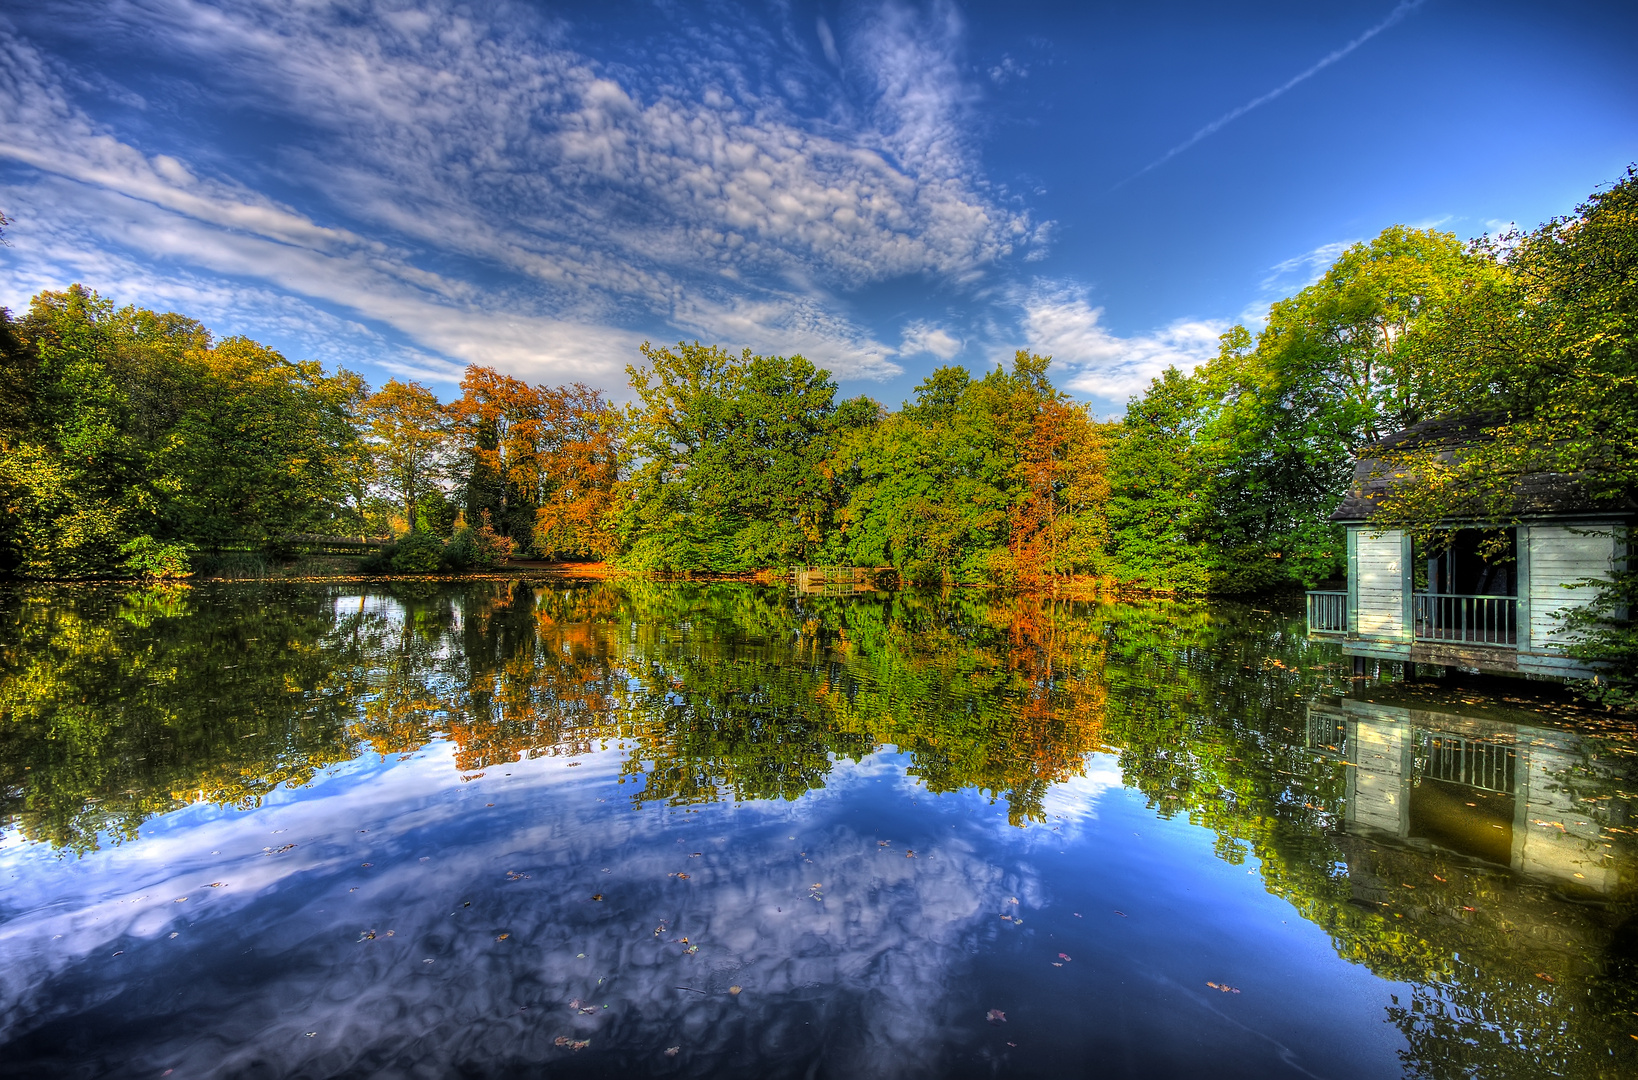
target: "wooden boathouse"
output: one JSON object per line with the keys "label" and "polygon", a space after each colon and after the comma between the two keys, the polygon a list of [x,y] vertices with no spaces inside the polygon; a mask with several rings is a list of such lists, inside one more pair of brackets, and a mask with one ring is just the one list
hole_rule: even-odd
{"label": "wooden boathouse", "polygon": [[1339,640],[1345,654],[1357,658],[1410,662],[1494,673],[1585,678],[1596,672],[1565,652],[1565,613],[1593,599],[1589,585],[1624,567],[1635,506],[1593,502],[1575,476],[1551,473],[1526,474],[1517,482],[1516,524],[1501,531],[1499,554],[1494,549],[1498,530],[1451,518],[1450,544],[1440,551],[1420,551],[1407,530],[1374,527],[1369,516],[1398,478],[1383,461],[1399,451],[1418,450],[1453,456],[1483,437],[1483,417],[1428,421],[1399,432],[1359,455],[1350,492],[1331,517],[1346,527],[1346,589],[1309,591],[1307,605],[1309,635]]}

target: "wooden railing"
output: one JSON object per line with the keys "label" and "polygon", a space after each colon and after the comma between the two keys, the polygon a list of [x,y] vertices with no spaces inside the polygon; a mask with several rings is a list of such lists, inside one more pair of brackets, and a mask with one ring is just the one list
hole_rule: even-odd
{"label": "wooden railing", "polygon": [[1308,591],[1307,595],[1307,621],[1309,634],[1342,635],[1347,632],[1347,591]]}
{"label": "wooden railing", "polygon": [[1509,646],[1517,646],[1517,597],[1449,594],[1415,594],[1413,612],[1414,635],[1417,640]]}
{"label": "wooden railing", "polygon": [[1506,794],[1515,794],[1517,769],[1516,748],[1512,744],[1494,740],[1472,739],[1420,730],[1415,737],[1414,770],[1418,777],[1442,780]]}

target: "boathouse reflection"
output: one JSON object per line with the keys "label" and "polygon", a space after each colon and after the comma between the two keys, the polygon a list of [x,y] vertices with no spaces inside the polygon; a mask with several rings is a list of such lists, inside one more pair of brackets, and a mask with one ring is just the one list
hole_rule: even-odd
{"label": "boathouse reflection", "polygon": [[1630,770],[1607,756],[1601,761],[1596,743],[1574,732],[1529,723],[1521,713],[1491,707],[1458,712],[1443,702],[1437,711],[1415,702],[1346,697],[1317,700],[1308,706],[1309,747],[1349,765],[1343,827],[1346,833],[1403,841],[1413,847],[1429,846],[1506,867],[1537,881],[1557,884],[1572,892],[1612,897],[1623,883],[1606,828],[1626,826],[1631,804],[1622,796]]}

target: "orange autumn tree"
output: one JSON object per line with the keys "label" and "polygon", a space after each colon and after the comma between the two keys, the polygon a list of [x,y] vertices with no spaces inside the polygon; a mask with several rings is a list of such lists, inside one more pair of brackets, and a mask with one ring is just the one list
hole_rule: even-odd
{"label": "orange autumn tree", "polygon": [[486,520],[499,533],[525,548],[529,548],[545,449],[543,390],[487,367],[469,365],[461,381],[462,397],[451,404],[450,411],[458,435],[465,482],[462,501],[469,524]]}
{"label": "orange autumn tree", "polygon": [[1110,426],[1093,423],[1085,405],[1076,403],[1054,389],[1045,374],[1051,358],[1018,351],[1007,410],[1016,457],[1010,478],[1016,494],[1008,516],[1007,542],[1012,572],[1018,583],[1033,589],[1051,585],[1078,566],[1096,569],[1107,532],[1103,511],[1109,496],[1107,465]]}
{"label": "orange autumn tree", "polygon": [[614,553],[619,543],[605,522],[613,505],[613,489],[619,478],[621,442],[620,415],[600,392],[581,383],[541,391],[544,425],[550,451],[541,459],[545,467],[540,477],[540,498],[532,535],[537,551],[558,558],[607,558]]}
{"label": "orange autumn tree", "polygon": [[531,385],[490,368],[469,365],[461,383],[463,396],[449,407],[459,434],[466,479],[463,502],[469,523],[487,519],[497,531],[523,547],[550,558],[601,558],[612,554],[615,541],[604,525],[618,473],[620,449],[619,415],[598,391],[579,383],[568,386]]}

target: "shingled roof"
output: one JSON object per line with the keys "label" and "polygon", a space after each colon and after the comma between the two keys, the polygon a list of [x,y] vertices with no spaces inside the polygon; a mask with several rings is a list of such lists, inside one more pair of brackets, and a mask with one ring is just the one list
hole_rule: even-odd
{"label": "shingled roof", "polygon": [[[1481,413],[1424,421],[1393,434],[1360,452],[1349,492],[1330,518],[1336,522],[1358,522],[1367,520],[1388,491],[1404,480],[1405,473],[1394,471],[1383,458],[1409,452],[1431,452],[1444,462],[1455,462],[1465,450],[1492,440],[1494,429],[1506,421],[1499,414]],[[1580,474],[1539,472],[1520,475],[1515,482],[1515,513],[1521,518],[1582,517],[1590,515],[1631,515],[1636,508],[1630,500],[1596,501],[1589,496]],[[1484,516],[1475,499],[1471,517]]]}

